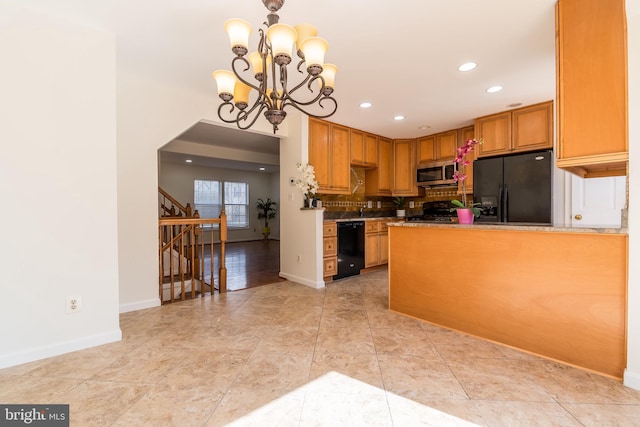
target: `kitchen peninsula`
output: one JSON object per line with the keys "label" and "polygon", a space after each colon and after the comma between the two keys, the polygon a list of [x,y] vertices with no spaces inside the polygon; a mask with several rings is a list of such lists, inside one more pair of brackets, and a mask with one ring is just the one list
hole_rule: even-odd
{"label": "kitchen peninsula", "polygon": [[626,365],[626,300],[628,236],[625,229],[579,229],[535,226],[432,224],[408,222],[389,224],[389,307],[393,311],[559,361],[621,379]]}

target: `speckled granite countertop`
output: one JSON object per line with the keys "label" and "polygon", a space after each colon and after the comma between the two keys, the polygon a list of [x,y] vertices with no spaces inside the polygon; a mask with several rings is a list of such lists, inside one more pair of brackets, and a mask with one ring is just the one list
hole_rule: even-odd
{"label": "speckled granite countertop", "polygon": [[562,232],[577,233],[625,234],[628,234],[628,228],[612,228],[608,227],[596,228],[561,227],[553,226],[546,226],[537,224],[517,223],[508,224],[476,223],[469,225],[464,225],[452,223],[416,222],[404,222],[399,222],[389,223],[389,226],[410,227],[433,228],[455,228],[470,229],[493,230],[516,231]]}
{"label": "speckled granite countertop", "polygon": [[392,221],[403,221],[404,223],[404,218],[392,217],[352,217],[348,218],[343,218],[329,219],[325,218],[324,221],[338,222],[357,221],[377,221],[381,220]]}

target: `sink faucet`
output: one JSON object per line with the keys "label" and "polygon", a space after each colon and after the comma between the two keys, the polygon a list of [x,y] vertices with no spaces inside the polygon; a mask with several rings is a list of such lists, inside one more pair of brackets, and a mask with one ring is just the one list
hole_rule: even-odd
{"label": "sink faucet", "polygon": [[359,210],[359,216],[362,217],[364,216],[364,210],[365,206],[363,205]]}

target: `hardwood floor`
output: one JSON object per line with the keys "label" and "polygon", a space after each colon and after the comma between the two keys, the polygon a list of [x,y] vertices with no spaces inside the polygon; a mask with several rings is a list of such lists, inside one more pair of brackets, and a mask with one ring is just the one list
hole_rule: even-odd
{"label": "hardwood floor", "polygon": [[[261,240],[257,241],[226,243],[227,291],[232,291],[260,286],[278,282],[286,280],[279,276],[279,258],[280,240]],[[214,282],[217,290],[218,282],[217,271],[219,267],[219,246],[215,245],[214,250],[214,268],[216,272]],[[210,277],[209,247],[207,247],[205,266],[206,277]]]}

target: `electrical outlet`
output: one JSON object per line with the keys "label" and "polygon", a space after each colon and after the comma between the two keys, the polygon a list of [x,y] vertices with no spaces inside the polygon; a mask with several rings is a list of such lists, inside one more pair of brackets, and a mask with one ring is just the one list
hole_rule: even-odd
{"label": "electrical outlet", "polygon": [[66,300],[66,312],[67,314],[80,312],[81,308],[81,297],[77,296],[68,296]]}
{"label": "electrical outlet", "polygon": [[301,263],[301,255],[297,255],[297,263]]}

